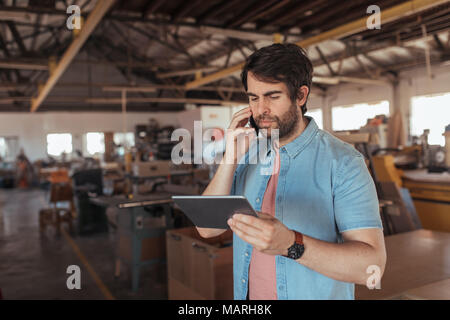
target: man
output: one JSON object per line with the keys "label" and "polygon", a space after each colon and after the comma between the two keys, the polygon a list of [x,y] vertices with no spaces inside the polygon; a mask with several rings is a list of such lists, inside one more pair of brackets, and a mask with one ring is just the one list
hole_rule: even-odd
{"label": "man", "polygon": [[[255,129],[243,127],[252,115],[259,129],[267,129],[267,137],[275,129],[279,130],[279,145],[272,144],[268,151],[273,167],[273,175],[261,175],[261,164],[237,164],[240,158],[236,155],[232,157],[233,163],[222,162],[203,195],[245,195],[260,217],[236,214],[228,221],[233,233],[233,253],[234,293],[235,299],[354,299],[354,283],[366,285],[371,275],[367,270],[377,270],[380,280],[384,270],[386,256],[376,190],[361,154],[350,145],[319,129],[313,119],[304,115],[307,110],[306,105],[311,86],[313,68],[311,63],[302,49],[294,44],[275,44],[259,49],[248,58],[242,72],[242,81],[249,98],[249,107],[237,112],[231,121],[225,156],[237,153],[230,149],[237,147],[229,141],[236,141],[237,136],[250,133]],[[197,228],[203,237],[217,236],[226,230]]]}

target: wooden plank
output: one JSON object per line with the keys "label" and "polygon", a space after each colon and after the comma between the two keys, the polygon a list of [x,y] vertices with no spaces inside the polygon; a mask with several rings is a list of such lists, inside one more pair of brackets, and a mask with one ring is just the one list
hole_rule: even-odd
{"label": "wooden plank", "polygon": [[89,15],[86,22],[83,26],[78,35],[67,49],[55,70],[51,75],[43,88],[39,93],[38,97],[32,100],[31,112],[35,112],[39,107],[48,95],[62,75],[68,67],[90,35],[101,20],[115,2],[115,0],[103,0],[97,2],[96,5]]}

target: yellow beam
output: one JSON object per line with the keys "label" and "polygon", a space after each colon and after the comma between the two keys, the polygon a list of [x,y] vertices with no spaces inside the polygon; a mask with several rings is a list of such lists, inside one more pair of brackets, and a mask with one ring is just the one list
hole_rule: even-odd
{"label": "yellow beam", "polygon": [[71,44],[64,54],[57,66],[48,79],[45,85],[36,98],[33,98],[31,108],[31,112],[35,112],[46,98],[54,86],[68,67],[90,35],[101,20],[114,3],[116,0],[101,0],[96,3],[94,8],[89,15],[86,22],[83,26],[78,35],[72,42]]}
{"label": "yellow beam", "polygon": [[186,84],[185,86],[186,90],[187,90],[218,80],[226,77],[233,73],[241,70],[245,64],[244,62],[238,64],[228,68],[222,70],[202,78],[193,81]]}
{"label": "yellow beam", "polygon": [[[315,36],[299,41],[296,44],[304,48],[331,39],[337,39],[363,31],[367,28],[367,20],[369,15],[366,16]],[[381,23],[387,23],[400,18],[440,5],[449,1],[447,0],[412,0],[381,11]],[[222,79],[232,74],[241,69],[245,64],[244,62],[219,71],[196,80],[186,83],[186,88],[189,89],[196,87]]]}

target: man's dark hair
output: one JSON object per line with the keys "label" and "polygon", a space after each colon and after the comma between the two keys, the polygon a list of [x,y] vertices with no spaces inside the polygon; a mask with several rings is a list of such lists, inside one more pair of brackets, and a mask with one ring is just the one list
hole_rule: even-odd
{"label": "man's dark hair", "polygon": [[[241,74],[241,79],[246,91],[248,90],[247,81],[248,72],[251,71],[260,81],[269,82],[282,82],[287,86],[291,100],[294,104],[297,98],[301,98],[299,88],[304,85],[311,89],[313,67],[311,62],[302,48],[294,44],[287,43],[283,44],[277,43],[259,49],[252,54],[247,59]],[[307,110],[306,103],[301,107],[303,115]]]}

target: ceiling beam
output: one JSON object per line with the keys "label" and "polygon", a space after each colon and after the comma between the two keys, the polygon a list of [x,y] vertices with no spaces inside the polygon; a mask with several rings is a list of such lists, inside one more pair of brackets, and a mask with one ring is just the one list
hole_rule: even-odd
{"label": "ceiling beam", "polygon": [[447,50],[444,46],[438,35],[434,34],[433,37],[436,43],[438,49],[443,52],[446,52]]}
{"label": "ceiling beam", "polygon": [[[103,91],[108,91],[119,92],[123,90],[130,92],[153,92],[157,90],[177,90],[186,91],[184,86],[180,85],[155,85],[133,86],[120,86],[108,85],[103,87]],[[238,87],[216,86],[209,86],[205,87],[200,87],[192,89],[195,91],[225,91],[230,92],[245,93],[244,89]]]}
{"label": "ceiling beam", "polygon": [[146,5],[143,11],[143,16],[144,18],[151,14],[153,14],[164,2],[164,0],[149,0]]}
{"label": "ceiling beam", "polygon": [[178,21],[185,17],[196,7],[200,5],[203,1],[204,0],[192,0],[190,1],[186,1],[182,2],[182,5],[177,8],[172,17],[173,22],[174,21]]}
{"label": "ceiling beam", "polygon": [[[358,19],[312,37],[299,41],[296,44],[304,48],[327,40],[343,38],[352,34],[357,33],[366,29],[367,17],[365,16],[362,18]],[[394,6],[388,9],[383,10],[383,23],[387,23],[424,10],[446,3],[449,0],[413,0]],[[243,68],[245,63],[243,62],[225,69],[217,71],[217,72],[200,78],[185,84],[188,89],[216,81],[229,76]]]}
{"label": "ceiling beam", "polygon": [[8,21],[6,22],[20,51],[23,56],[26,56],[27,54],[27,50],[25,46],[21,36],[16,27],[15,23],[12,21]]}
{"label": "ceiling beam", "polygon": [[40,63],[28,62],[17,60],[12,60],[6,59],[8,60],[0,60],[0,69],[12,69],[33,70],[48,70],[48,65]]}
{"label": "ceiling beam", "polygon": [[[208,104],[231,105],[239,105],[248,104],[248,101],[231,101],[208,99],[181,98],[137,98],[127,98],[127,103],[177,103]],[[86,103],[97,104],[122,104],[122,98],[88,98],[84,100]]]}
{"label": "ceiling beam", "polygon": [[331,76],[335,76],[336,74],[336,73],[332,68],[330,64],[323,53],[319,46],[318,45],[315,47],[321,59],[326,65],[329,70]]}
{"label": "ceiling beam", "polygon": [[0,12],[0,20],[12,21],[19,22],[31,23],[33,20],[33,14],[27,13],[29,12],[18,10],[20,11],[4,10],[3,9],[5,8],[9,8],[7,7],[2,6],[2,9]]}
{"label": "ceiling beam", "polygon": [[283,0],[281,1],[280,1],[276,4],[266,10],[263,11],[252,17],[248,18],[247,22],[252,22],[262,18],[273,13],[291,3],[293,2],[290,0]]}
{"label": "ceiling beam", "polygon": [[194,74],[198,72],[207,72],[216,71],[218,67],[201,67],[199,68],[190,69],[184,70],[178,70],[167,72],[157,73],[156,76],[161,79],[175,77],[181,76]]}
{"label": "ceiling beam", "polygon": [[383,86],[390,85],[390,82],[388,80],[376,79],[372,79],[359,77],[341,76],[326,77],[322,76],[313,76],[312,80],[315,84],[316,83],[331,85],[336,85],[342,82],[354,83],[359,84],[376,85]]}
{"label": "ceiling beam", "polygon": [[[103,91],[119,91],[126,90],[130,92],[153,92],[159,90],[176,90],[187,91],[183,85],[158,84],[154,84],[131,86],[127,84],[94,82],[88,83],[84,82],[60,82],[54,86],[57,88],[72,88],[99,87],[103,89]],[[206,86],[202,87],[198,87],[191,90],[194,91],[220,91],[241,93],[245,93],[244,89],[243,87],[221,86]],[[28,86],[38,85],[38,82],[24,82],[20,83],[0,82],[0,91],[14,90]]]}
{"label": "ceiling beam", "polygon": [[13,85],[7,85],[1,84],[0,87],[0,92],[3,92],[15,90],[20,86],[15,85],[11,84]]}
{"label": "ceiling beam", "polygon": [[[224,100],[208,99],[186,98],[176,98],[138,97],[127,97],[127,103],[178,103],[182,104],[186,103],[199,104],[208,104],[231,105],[237,105],[248,104],[248,101],[236,101]],[[49,97],[46,101],[46,103],[77,103],[96,104],[100,105],[104,104],[115,105],[121,105],[123,99],[119,98],[99,97],[95,98],[87,97]],[[6,98],[0,98],[0,104],[12,104],[15,102],[28,102],[34,98],[31,97],[10,97]]]}
{"label": "ceiling beam", "polygon": [[243,1],[241,0],[224,0],[209,8],[206,12],[202,13],[198,18],[197,16],[197,24],[201,24],[202,23],[206,20],[215,17],[220,14],[227,11],[235,5]]}
{"label": "ceiling beam", "polygon": [[[331,64],[338,61],[352,58],[356,55],[363,55],[370,54],[390,48],[400,48],[414,52],[419,52],[422,54],[424,50],[423,48],[413,47],[416,45],[416,41],[422,39],[422,35],[417,37],[406,41],[401,43],[401,46],[394,41],[390,40],[379,42],[361,47],[356,47],[350,51],[346,49],[343,51],[338,53],[331,56],[327,56],[327,61]],[[321,59],[317,60],[318,61],[313,61],[313,65],[314,69],[321,67],[325,65]],[[430,48],[430,53],[438,55],[439,51]],[[436,34],[440,35],[444,35],[444,31]]]}
{"label": "ceiling beam", "polygon": [[227,28],[237,27],[253,19],[261,13],[278,2],[280,0],[269,0],[265,2],[264,1],[261,5],[260,1],[259,1],[250,8],[246,10],[242,13],[225,24]]}
{"label": "ceiling beam", "polygon": [[[4,53],[4,56],[7,58],[11,57],[11,55],[4,39],[3,38],[1,32],[0,35],[0,49],[2,49]],[[15,76],[16,74],[17,81],[21,81],[22,79],[20,72],[18,70],[14,70]],[[10,81],[12,80],[10,72],[9,71],[5,72],[5,76],[7,77],[8,81]]]}
{"label": "ceiling beam", "polygon": [[85,42],[98,24],[110,8],[114,4],[115,0],[103,0],[97,2],[96,5],[89,15],[89,16],[78,35],[73,41],[66,51],[55,69],[40,92],[37,98],[33,99],[31,107],[31,112],[35,112],[39,107],[75,57]]}
{"label": "ceiling beam", "polygon": [[314,8],[316,8],[324,4],[328,0],[318,0],[314,1],[303,1],[300,5],[296,4],[294,8],[289,8],[283,12],[279,14],[272,19],[258,25],[256,29],[262,29],[269,25],[276,25],[283,22],[285,23],[294,17],[298,17],[305,16],[305,13]]}
{"label": "ceiling beam", "polygon": [[204,26],[199,27],[201,33],[211,35],[222,35],[231,38],[255,41],[260,40],[274,41],[274,35],[265,33],[246,31],[237,30],[214,27]]}

